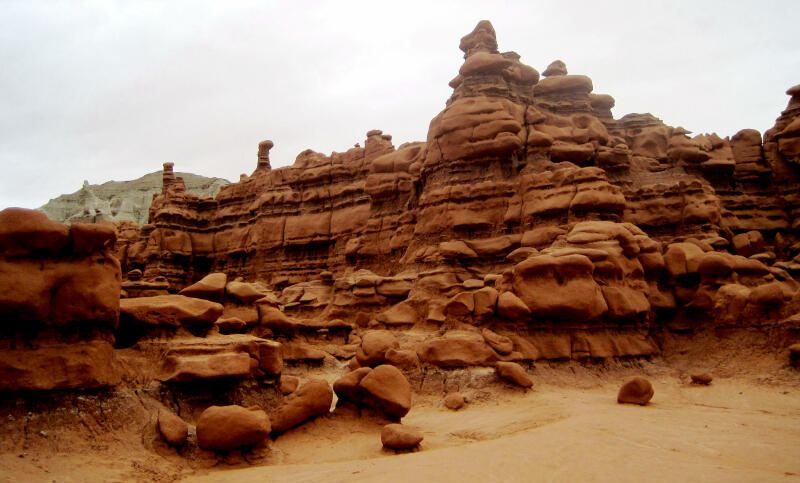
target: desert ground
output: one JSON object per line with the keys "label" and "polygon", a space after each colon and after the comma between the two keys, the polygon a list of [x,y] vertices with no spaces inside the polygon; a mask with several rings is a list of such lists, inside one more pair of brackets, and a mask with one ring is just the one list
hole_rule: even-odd
{"label": "desert ground", "polygon": [[[526,390],[497,383],[463,392],[470,403],[458,412],[445,408],[438,395],[416,395],[412,411],[403,419],[403,424],[421,430],[425,438],[417,451],[399,454],[381,447],[380,430],[385,421],[341,408],[284,434],[250,453],[200,457],[187,463],[173,448],[163,447],[148,452],[135,432],[99,435],[91,453],[71,450],[68,443],[56,451],[38,447],[36,452],[0,455],[1,482],[115,482],[128,481],[201,483],[276,482],[491,482],[563,482],[586,481],[603,482],[676,481],[735,482],[800,481],[800,381],[790,369],[767,375],[740,374],[715,379],[710,386],[691,385],[685,372],[652,363],[636,363],[629,367],[602,365],[593,367],[577,364],[541,365],[533,373],[535,388]],[[645,373],[655,387],[655,396],[647,406],[617,404],[616,393],[619,381],[628,375]]]}

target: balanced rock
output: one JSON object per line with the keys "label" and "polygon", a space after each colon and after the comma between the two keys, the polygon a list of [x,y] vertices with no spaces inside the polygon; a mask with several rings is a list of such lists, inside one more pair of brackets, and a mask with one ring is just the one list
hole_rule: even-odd
{"label": "balanced rock", "polygon": [[183,445],[187,438],[188,434],[188,424],[176,415],[167,410],[161,409],[158,414],[158,419],[157,424],[160,435],[167,443],[178,446]]}
{"label": "balanced rock", "polygon": [[624,403],[644,405],[648,403],[652,399],[654,392],[652,385],[648,380],[640,376],[636,376],[629,379],[621,385],[618,395],[618,403]]}
{"label": "balanced rock", "polygon": [[281,433],[315,417],[329,412],[333,399],[333,392],[329,383],[325,380],[317,379],[308,382],[284,399],[283,403],[271,414],[272,428],[274,432]]}
{"label": "balanced rock", "polygon": [[212,406],[203,411],[197,422],[196,428],[198,445],[205,450],[225,452],[238,448],[255,444],[264,441],[270,434],[270,421],[265,412],[257,408],[246,408],[232,404],[231,406]]}
{"label": "balanced rock", "polygon": [[501,362],[496,362],[496,370],[498,375],[502,378],[524,388],[529,388],[533,386],[533,381],[526,372],[523,367],[516,363],[512,362]]}
{"label": "balanced rock", "polygon": [[346,374],[333,383],[333,388],[340,401],[347,401],[358,405],[362,403],[363,399],[363,393],[360,384],[366,375],[372,372],[371,367],[359,367]]}
{"label": "balanced rock", "polygon": [[415,448],[423,441],[423,435],[418,431],[407,427],[401,424],[388,424],[383,427],[381,434],[381,440],[384,448],[399,450]]}

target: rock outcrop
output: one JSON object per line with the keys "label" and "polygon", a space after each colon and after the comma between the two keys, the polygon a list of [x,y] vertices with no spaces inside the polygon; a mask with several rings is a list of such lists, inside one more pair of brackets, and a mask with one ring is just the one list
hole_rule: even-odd
{"label": "rock outcrop", "polygon": [[117,385],[120,381],[113,354],[114,332],[119,321],[120,264],[112,254],[116,234],[112,225],[74,224],[70,227],[48,219],[43,213],[19,208],[8,208],[0,212],[0,317],[3,321],[0,330],[0,390],[43,390],[104,387]]}

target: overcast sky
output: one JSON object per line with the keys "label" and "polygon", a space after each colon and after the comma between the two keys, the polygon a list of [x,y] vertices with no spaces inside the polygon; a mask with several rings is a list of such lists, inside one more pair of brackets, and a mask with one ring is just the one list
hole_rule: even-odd
{"label": "overcast sky", "polygon": [[393,135],[394,144],[425,140],[430,120],[442,109],[452,90],[448,86],[463,61],[458,41],[483,18],[493,22],[501,51],[515,50],[523,61],[541,72],[553,59],[564,59],[570,73],[590,75],[596,91],[616,98],[615,118],[630,112],[651,112],[669,124],[680,125],[696,133],[715,132],[728,137],[743,128],[768,129],[787,104],[786,89],[800,82],[800,43],[797,39],[798,1],[667,1],[661,2],[533,1],[330,1],[45,2],[0,0],[0,206],[38,207],[54,197],[77,190],[82,183],[133,179],[161,168],[163,161],[175,161],[176,170],[234,180],[255,168],[258,141],[273,139],[272,167],[291,165],[299,152],[308,148],[328,154],[364,141],[366,131],[376,128]]}

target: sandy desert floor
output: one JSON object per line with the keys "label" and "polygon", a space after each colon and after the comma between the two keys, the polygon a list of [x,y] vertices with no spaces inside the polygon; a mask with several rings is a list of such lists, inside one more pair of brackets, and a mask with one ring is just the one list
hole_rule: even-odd
{"label": "sandy desert floor", "polygon": [[0,482],[94,482],[133,481],[202,483],[289,482],[505,482],[673,482],[677,481],[732,482],[800,482],[800,387],[792,381],[778,383],[750,378],[720,378],[708,387],[692,386],[673,374],[651,375],[656,397],[645,407],[616,404],[616,377],[561,380],[551,377],[528,392],[498,386],[471,392],[472,403],[456,413],[443,407],[439,397],[419,396],[403,423],[421,429],[425,436],[420,450],[400,455],[380,448],[380,422],[339,411],[287,433],[274,440],[256,467],[240,459],[217,460],[188,470],[179,456],[142,451],[141,442],[129,441],[98,445],[96,454],[62,452],[0,455]]}

